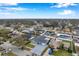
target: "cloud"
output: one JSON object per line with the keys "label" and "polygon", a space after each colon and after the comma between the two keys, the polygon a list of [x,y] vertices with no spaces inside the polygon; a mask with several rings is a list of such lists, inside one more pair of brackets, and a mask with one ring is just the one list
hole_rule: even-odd
{"label": "cloud", "polygon": [[0,0],[0,3],[4,3],[11,4],[16,4],[21,0]]}
{"label": "cloud", "polygon": [[20,6],[16,7],[8,7],[11,6],[17,6],[18,3],[0,3],[0,11],[22,11],[27,10],[31,10],[35,11],[37,9],[33,8],[28,8],[18,7]]}
{"label": "cloud", "polygon": [[17,12],[21,11],[25,11],[30,10],[35,11],[37,9],[33,8],[29,8],[17,7],[0,7],[0,11],[4,12],[2,11],[6,12],[15,11],[16,12],[17,10]]}
{"label": "cloud", "polygon": [[4,8],[7,10],[13,10],[18,11],[29,10],[35,10],[35,8],[31,9],[32,8],[28,8],[16,7],[12,8],[14,7],[10,8]]}
{"label": "cloud", "polygon": [[17,3],[0,3],[0,6],[6,6],[17,5]]}
{"label": "cloud", "polygon": [[0,12],[0,15],[10,15],[12,13],[6,12]]}
{"label": "cloud", "polygon": [[9,6],[17,6],[18,3],[0,3],[0,7]]}
{"label": "cloud", "polygon": [[5,8],[5,10],[10,11],[17,11],[17,12],[21,11],[25,11],[32,10],[32,11],[37,10],[35,8],[31,9],[32,8],[26,8],[18,7],[16,8]]}
{"label": "cloud", "polygon": [[61,12],[58,12],[59,15],[66,15],[75,14],[75,11],[69,10],[65,10]]}
{"label": "cloud", "polygon": [[57,8],[66,7],[70,6],[74,6],[78,4],[76,3],[58,3],[58,4],[54,6],[50,6],[50,8],[56,7]]}
{"label": "cloud", "polygon": [[73,2],[78,3],[79,1],[79,0],[0,0],[0,2],[11,3],[17,3],[15,2],[24,3],[62,3],[66,2],[67,3],[72,3],[70,2],[75,3]]}
{"label": "cloud", "polygon": [[19,11],[26,10],[30,10],[27,8],[17,7],[7,8],[9,7],[5,8],[5,10],[12,11]]}

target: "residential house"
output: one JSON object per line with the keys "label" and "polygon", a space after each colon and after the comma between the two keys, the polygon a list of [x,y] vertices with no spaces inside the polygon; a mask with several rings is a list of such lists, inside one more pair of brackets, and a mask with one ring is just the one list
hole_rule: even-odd
{"label": "residential house", "polygon": [[42,56],[44,53],[47,47],[47,45],[36,45],[32,50],[32,55],[35,56]]}
{"label": "residential house", "polygon": [[43,45],[47,45],[49,43],[50,39],[44,36],[39,36],[35,37],[32,41],[36,44]]}

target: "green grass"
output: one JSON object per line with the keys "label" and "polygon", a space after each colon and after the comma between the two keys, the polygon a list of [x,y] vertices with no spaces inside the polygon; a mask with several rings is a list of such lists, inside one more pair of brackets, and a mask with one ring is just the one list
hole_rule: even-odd
{"label": "green grass", "polygon": [[0,51],[0,57],[2,53]]}
{"label": "green grass", "polygon": [[64,42],[70,43],[72,41],[62,40]]}
{"label": "green grass", "polygon": [[71,53],[67,52],[69,51],[63,50],[57,50],[59,51],[54,51],[53,54],[55,56],[71,56]]}
{"label": "green grass", "polygon": [[2,37],[6,39],[7,39],[11,37],[7,35],[11,32],[9,30],[5,29],[0,29],[0,37]]}
{"label": "green grass", "polygon": [[[73,53],[69,53],[67,50],[63,49],[59,49],[58,51],[54,51],[53,54],[55,56],[71,56],[72,54]],[[67,41],[63,40],[63,44],[67,43],[67,44],[71,46],[71,41]]]}
{"label": "green grass", "polygon": [[36,47],[31,43],[29,43],[25,46],[32,48]]}
{"label": "green grass", "polygon": [[29,43],[31,41],[25,41],[21,39],[17,40],[14,41],[16,42],[12,45],[19,46],[23,46]]}
{"label": "green grass", "polygon": [[15,56],[17,55],[11,52],[9,52],[5,54],[8,56]]}
{"label": "green grass", "polygon": [[73,50],[74,53],[76,53],[75,45],[74,42],[72,42]]}

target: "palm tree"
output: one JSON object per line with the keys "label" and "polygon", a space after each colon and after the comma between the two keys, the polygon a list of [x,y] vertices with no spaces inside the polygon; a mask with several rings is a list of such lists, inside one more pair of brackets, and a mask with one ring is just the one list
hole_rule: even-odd
{"label": "palm tree", "polygon": [[73,35],[72,33],[72,37],[71,40],[72,38],[71,45],[72,54],[75,53],[76,53],[75,47],[73,39]]}

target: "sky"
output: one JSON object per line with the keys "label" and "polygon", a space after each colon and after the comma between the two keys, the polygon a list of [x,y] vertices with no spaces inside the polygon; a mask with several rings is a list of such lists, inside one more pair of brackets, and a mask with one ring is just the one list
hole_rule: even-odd
{"label": "sky", "polygon": [[19,18],[17,19],[23,18],[27,18],[25,19],[29,18],[33,18],[36,19],[34,18],[38,19],[36,18],[43,19],[43,18],[50,19],[48,18],[52,19],[59,18],[63,18],[68,19],[66,18],[70,19],[74,19],[72,18],[77,19],[79,19],[79,3],[0,3],[0,19],[10,19],[8,18],[12,19]]}

